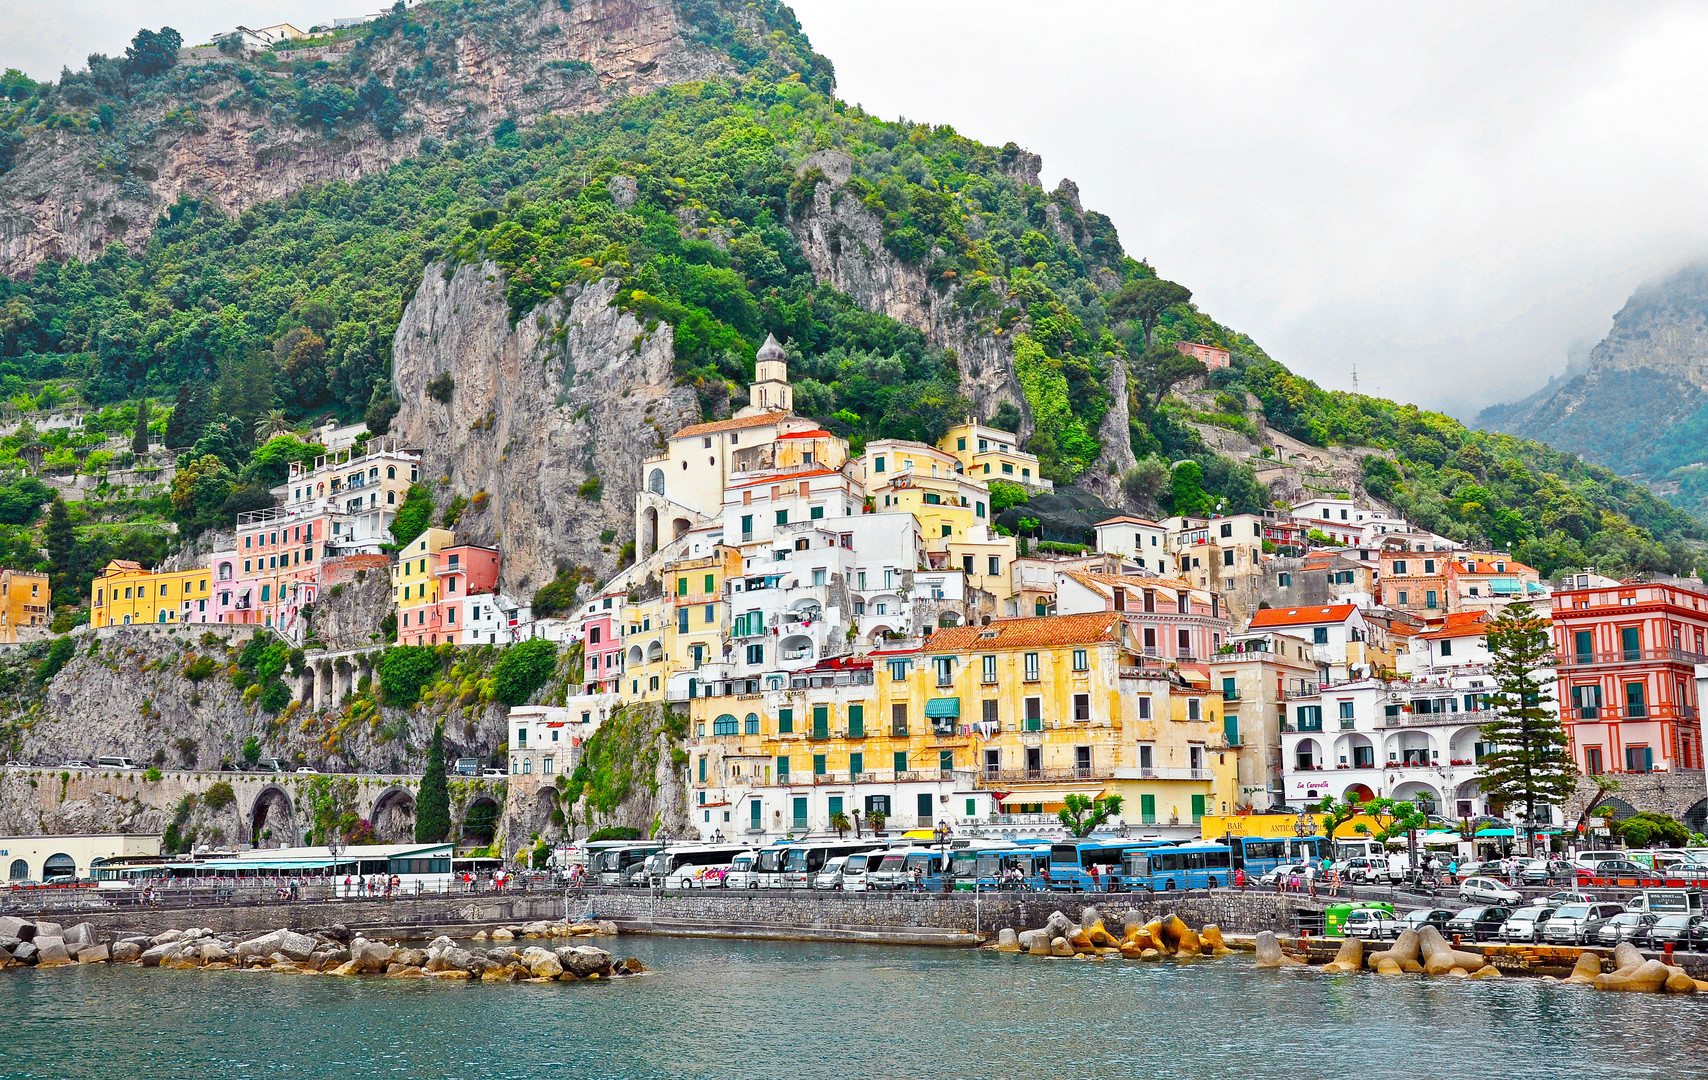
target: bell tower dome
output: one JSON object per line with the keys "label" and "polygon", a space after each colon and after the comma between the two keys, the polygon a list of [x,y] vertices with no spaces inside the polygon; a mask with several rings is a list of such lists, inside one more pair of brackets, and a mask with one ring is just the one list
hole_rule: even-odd
{"label": "bell tower dome", "polygon": [[769,335],[756,354],[755,382],[750,386],[749,409],[758,412],[781,410],[792,413],[792,389],[788,380],[786,352],[773,336]]}

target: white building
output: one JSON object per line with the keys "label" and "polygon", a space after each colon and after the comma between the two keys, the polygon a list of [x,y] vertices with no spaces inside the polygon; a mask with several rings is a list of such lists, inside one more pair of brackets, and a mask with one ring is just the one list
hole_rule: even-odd
{"label": "white building", "polygon": [[1098,523],[1095,527],[1097,551],[1135,560],[1140,567],[1162,573],[1168,566],[1168,542],[1166,529],[1158,523],[1130,515],[1122,515]]}
{"label": "white building", "polygon": [[518,706],[511,709],[509,715],[509,775],[545,777],[545,783],[552,783],[556,775],[571,773],[580,760],[581,747],[622,701],[617,693],[573,695],[562,706]]}
{"label": "white building", "polygon": [[1374,661],[1371,652],[1380,651],[1381,643],[1373,641],[1374,629],[1358,606],[1352,602],[1328,605],[1299,608],[1273,608],[1258,610],[1249,623],[1250,632],[1277,631],[1308,640],[1314,645],[1314,661],[1325,667],[1331,680],[1344,680],[1356,674],[1373,674],[1365,668]]}

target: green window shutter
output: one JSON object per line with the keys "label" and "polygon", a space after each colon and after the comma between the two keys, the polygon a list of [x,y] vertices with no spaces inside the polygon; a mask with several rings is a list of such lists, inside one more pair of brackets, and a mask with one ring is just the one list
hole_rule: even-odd
{"label": "green window shutter", "polygon": [[817,520],[824,518],[824,507],[820,506],[814,506],[810,508],[810,519]]}
{"label": "green window shutter", "polygon": [[707,778],[707,760],[706,756],[702,755],[698,759],[698,778],[700,783],[705,783]]}
{"label": "green window shutter", "polygon": [[715,574],[706,574],[704,578],[705,585],[704,592],[708,594],[715,592]]}
{"label": "green window shutter", "polygon": [[856,776],[864,771],[863,753],[856,752],[850,754],[850,771],[852,776]]}
{"label": "green window shutter", "polygon": [[1226,743],[1231,747],[1236,747],[1240,745],[1239,736],[1239,719],[1237,714],[1224,714],[1224,732]]}
{"label": "green window shutter", "polygon": [[781,708],[778,712],[778,729],[779,733],[793,733],[793,728],[792,724],[793,718],[793,712],[792,708]]}
{"label": "green window shutter", "polygon": [[1155,794],[1140,794],[1141,824],[1154,824],[1156,820]]}
{"label": "green window shutter", "polygon": [[813,757],[813,771],[815,776],[822,776],[826,774],[826,755],[822,754],[815,754]]}
{"label": "green window shutter", "polygon": [[777,774],[780,780],[786,778],[789,774],[789,757],[786,755],[779,755],[776,759]]}
{"label": "green window shutter", "polygon": [[678,587],[677,594],[680,596],[686,596],[688,585],[686,576],[678,579]]}
{"label": "green window shutter", "polygon": [[975,816],[976,812],[976,800],[968,797],[965,801],[965,816],[970,818]]}
{"label": "green window shutter", "polygon": [[813,736],[820,739],[828,738],[828,706],[818,705],[813,707]]}
{"label": "green window shutter", "polygon": [[754,799],[750,804],[750,828],[756,831],[762,827],[762,808],[759,799]]}
{"label": "green window shutter", "polygon": [[1191,796],[1191,802],[1192,814],[1194,823],[1200,822],[1205,814],[1206,802],[1206,796],[1201,794],[1195,794]]}
{"label": "green window shutter", "polygon": [[829,796],[827,799],[827,806],[828,814],[833,817],[838,814],[842,813],[844,808],[844,800],[842,796]]}
{"label": "green window shutter", "polygon": [[951,771],[954,766],[952,750],[945,749],[939,751],[939,769],[944,772]]}
{"label": "green window shutter", "polygon": [[898,773],[906,772],[908,768],[908,756],[906,751],[895,751],[893,759],[894,771]]}
{"label": "green window shutter", "polygon": [[850,737],[856,737],[863,736],[863,705],[849,705],[848,720]]}

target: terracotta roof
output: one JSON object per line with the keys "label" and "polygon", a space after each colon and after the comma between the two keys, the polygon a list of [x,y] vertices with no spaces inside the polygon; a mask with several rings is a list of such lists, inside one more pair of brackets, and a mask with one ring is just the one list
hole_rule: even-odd
{"label": "terracotta roof", "polygon": [[1076,580],[1085,585],[1102,586],[1120,586],[1139,589],[1158,588],[1177,592],[1183,590],[1192,591],[1196,588],[1188,582],[1178,579],[1162,577],[1144,577],[1133,575],[1121,575],[1085,570],[1062,570],[1061,573]]}
{"label": "terracotta roof", "polygon": [[837,471],[821,466],[785,473],[771,474],[737,483],[732,482],[727,486],[733,490],[757,486],[764,486],[781,482],[819,476],[842,475]]}
{"label": "terracotta roof", "polygon": [[115,559],[109,562],[103,572],[112,572],[115,568],[119,571],[134,571],[139,572],[143,569],[138,561]]}
{"label": "terracotta roof", "polygon": [[1101,527],[1109,525],[1125,523],[1138,524],[1153,527],[1159,527],[1156,522],[1131,515],[1119,515],[1096,523],[1095,527]]}
{"label": "terracotta roof", "polygon": [[1441,628],[1422,634],[1423,638],[1435,640],[1464,637],[1481,636],[1485,632],[1484,627],[1489,621],[1487,614],[1483,612],[1461,612],[1447,615]]}
{"label": "terracotta roof", "polygon": [[1345,621],[1356,609],[1356,605],[1347,603],[1325,606],[1282,609],[1276,608],[1259,610],[1252,618],[1250,628],[1278,626],[1312,625]]}
{"label": "terracotta roof", "polygon": [[672,439],[700,436],[717,433],[754,427],[774,425],[780,422],[788,416],[787,411],[778,410],[764,413],[689,426],[679,430],[672,435]]}
{"label": "terracotta roof", "polygon": [[1110,611],[1070,615],[992,620],[988,625],[939,629],[925,644],[925,650],[933,652],[968,651],[987,649],[1088,644],[1119,640],[1119,633],[1115,628],[1121,618],[1119,613]]}
{"label": "terracotta roof", "polygon": [[801,431],[784,433],[779,435],[779,439],[811,438],[820,438],[831,437],[831,433],[822,429],[811,429]]}
{"label": "terracotta roof", "polygon": [[[1504,556],[1469,553],[1456,553],[1451,557],[1460,564],[1460,573],[1468,573],[1514,575],[1535,571],[1530,567],[1515,560]],[[1497,570],[1494,565],[1497,562],[1504,564],[1505,570]],[[1472,568],[1467,570],[1464,565],[1467,561],[1472,563]]]}

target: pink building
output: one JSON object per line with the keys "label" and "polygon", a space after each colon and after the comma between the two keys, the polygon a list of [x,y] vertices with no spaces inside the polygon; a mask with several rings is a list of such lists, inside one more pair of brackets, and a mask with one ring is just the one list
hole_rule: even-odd
{"label": "pink building", "polygon": [[[473,625],[482,621],[470,605],[479,605],[483,598],[494,597],[497,591],[501,557],[498,549],[477,545],[465,544],[445,547],[429,555],[433,583],[427,603],[400,608],[400,642],[419,645],[456,644],[475,644]],[[407,638],[401,632],[407,626]]]}
{"label": "pink building", "polygon": [[1202,661],[1215,655],[1231,633],[1230,622],[1217,594],[1176,579],[1153,576],[1128,576],[1070,570],[1056,574],[1057,614],[1076,614],[1103,611],[1120,612],[1132,631],[1132,647],[1142,655],[1182,663]]}
{"label": "pink building", "polygon": [[1176,342],[1177,350],[1183,355],[1194,358],[1204,363],[1210,369],[1228,368],[1231,363],[1230,351],[1216,346],[1184,341]]}

